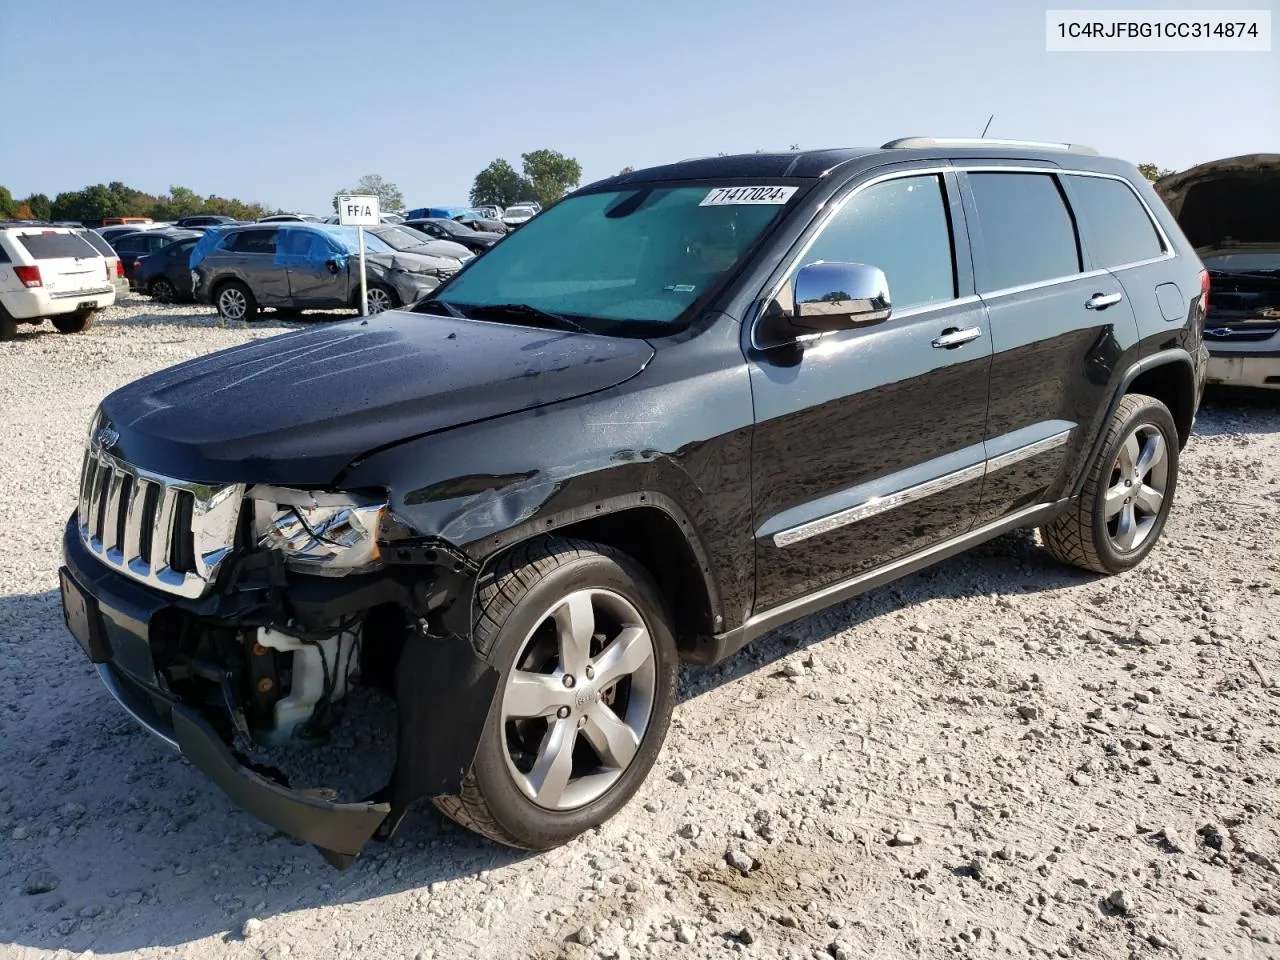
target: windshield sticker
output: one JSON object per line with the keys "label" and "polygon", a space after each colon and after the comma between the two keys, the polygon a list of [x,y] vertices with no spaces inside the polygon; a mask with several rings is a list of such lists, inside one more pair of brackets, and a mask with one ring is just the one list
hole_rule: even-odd
{"label": "windshield sticker", "polygon": [[798,189],[794,186],[742,186],[713,188],[698,206],[750,204],[785,204]]}

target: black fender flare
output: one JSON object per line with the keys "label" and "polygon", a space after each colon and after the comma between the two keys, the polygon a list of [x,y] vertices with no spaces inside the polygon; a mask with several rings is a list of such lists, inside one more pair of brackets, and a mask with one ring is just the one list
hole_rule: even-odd
{"label": "black fender flare", "polygon": [[669,495],[653,490],[642,490],[637,492],[591,500],[578,506],[547,514],[543,514],[472,543],[463,549],[482,570],[498,556],[516,544],[540,535],[550,534],[576,523],[638,508],[654,508],[667,515],[678,528],[692,552],[701,572],[710,607],[713,629],[719,630],[724,623],[721,594],[711,562],[700,532],[681,505]]}
{"label": "black fender flare", "polygon": [[1121,376],[1106,408],[1096,427],[1094,438],[1090,446],[1088,456],[1081,461],[1082,466],[1072,484],[1069,495],[1073,498],[1079,496],[1089,472],[1089,467],[1100,453],[1106,434],[1105,428],[1132,384],[1140,375],[1162,366],[1174,364],[1184,364],[1194,389],[1195,381],[1195,365],[1191,354],[1183,348],[1168,348],[1157,352],[1137,361],[1127,368]]}

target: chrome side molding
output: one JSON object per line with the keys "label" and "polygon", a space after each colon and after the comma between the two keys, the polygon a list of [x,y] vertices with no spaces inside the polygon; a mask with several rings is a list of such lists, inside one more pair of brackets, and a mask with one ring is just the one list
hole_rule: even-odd
{"label": "chrome side molding", "polygon": [[1065,430],[1054,435],[1017,448],[975,465],[957,470],[936,478],[883,496],[872,498],[853,507],[779,531],[772,536],[775,547],[785,547],[848,525],[862,521],[896,508],[943,492],[966,483],[983,478],[989,474],[1064,446],[1069,441],[1072,430]]}

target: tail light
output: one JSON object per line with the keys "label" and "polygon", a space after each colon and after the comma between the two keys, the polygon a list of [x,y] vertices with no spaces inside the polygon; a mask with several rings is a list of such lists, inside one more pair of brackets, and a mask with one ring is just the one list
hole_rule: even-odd
{"label": "tail light", "polygon": [[124,278],[125,274],[122,261],[118,257],[115,261],[115,274],[117,278]]}
{"label": "tail light", "polygon": [[1201,297],[1201,307],[1202,315],[1207,316],[1209,308],[1209,293],[1211,284],[1210,277],[1208,270],[1202,268],[1200,275]]}
{"label": "tail light", "polygon": [[26,288],[38,288],[42,286],[42,279],[39,266],[35,265],[29,266],[15,266],[14,271],[18,279]]}

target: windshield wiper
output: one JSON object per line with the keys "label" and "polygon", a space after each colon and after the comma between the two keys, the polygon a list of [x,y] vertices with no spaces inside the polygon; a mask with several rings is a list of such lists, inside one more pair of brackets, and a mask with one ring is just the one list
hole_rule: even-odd
{"label": "windshield wiper", "polygon": [[446,301],[434,298],[430,298],[421,301],[415,308],[415,311],[425,312],[428,307],[437,307],[442,308],[442,312],[456,319],[468,319],[468,317],[456,308]]}
{"label": "windshield wiper", "polygon": [[511,303],[509,304],[496,304],[474,305],[469,307],[471,316],[486,315],[506,316],[536,319],[553,323],[561,328],[586,333],[593,333],[590,329],[565,316],[526,304]]}

